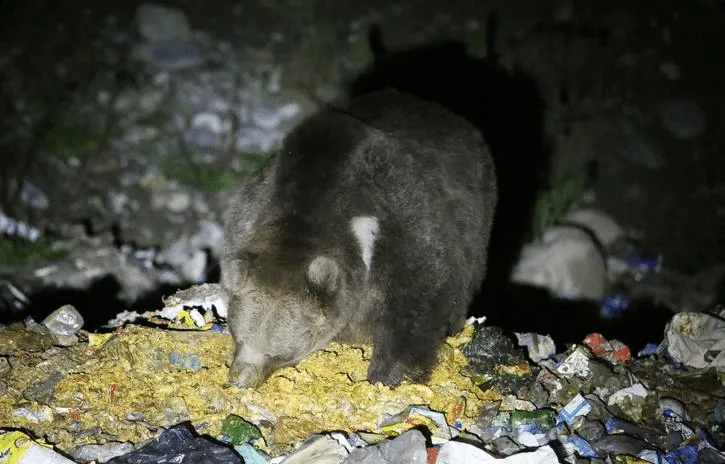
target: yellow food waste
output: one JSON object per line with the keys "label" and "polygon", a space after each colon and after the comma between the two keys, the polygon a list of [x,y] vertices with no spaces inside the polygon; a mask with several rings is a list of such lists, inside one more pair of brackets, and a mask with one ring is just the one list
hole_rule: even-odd
{"label": "yellow food waste", "polygon": [[160,428],[189,420],[201,434],[219,436],[223,419],[230,414],[236,414],[259,426],[269,451],[280,451],[314,433],[335,430],[385,432],[380,426],[387,416],[398,413],[411,405],[422,405],[443,413],[449,425],[458,420],[465,429],[472,423],[485,402],[499,400],[498,392],[480,390],[471,379],[459,373],[468,363],[458,347],[470,340],[474,329],[469,325],[457,336],[448,339],[429,383],[424,385],[405,382],[395,389],[365,381],[372,347],[368,345],[351,346],[332,343],[294,366],[279,370],[258,389],[241,389],[228,385],[227,378],[233,348],[230,334],[211,330],[174,330],[128,325],[111,336],[102,337],[81,332],[82,342],[67,348],[48,348],[47,335],[33,334],[35,340],[27,343],[27,331],[21,326],[0,328],[0,353],[9,356],[12,368],[3,379],[5,392],[0,396],[0,426],[24,428],[65,450],[82,444],[112,441],[140,442],[154,437]]}

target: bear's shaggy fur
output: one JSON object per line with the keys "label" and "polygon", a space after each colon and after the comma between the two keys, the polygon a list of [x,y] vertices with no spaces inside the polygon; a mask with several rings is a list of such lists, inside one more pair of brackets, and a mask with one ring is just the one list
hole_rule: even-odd
{"label": "bear's shaggy fur", "polygon": [[329,106],[306,120],[287,136],[280,152],[244,184],[225,218],[225,241],[221,264],[222,285],[229,299],[229,322],[236,348],[229,380],[241,387],[256,387],[279,367],[291,365],[332,341],[373,343],[374,349],[367,380],[394,386],[405,380],[425,382],[436,360],[438,349],[445,336],[463,328],[468,306],[485,276],[488,244],[497,197],[496,177],[493,162],[484,139],[471,124],[440,106],[391,90],[361,96],[343,105]]}

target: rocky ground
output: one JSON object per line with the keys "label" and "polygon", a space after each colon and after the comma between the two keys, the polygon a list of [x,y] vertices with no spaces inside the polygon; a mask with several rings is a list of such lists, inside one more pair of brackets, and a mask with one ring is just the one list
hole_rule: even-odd
{"label": "rocky ground", "polygon": [[[244,176],[260,166],[290,128],[321,105],[387,83],[450,103],[480,126],[498,155],[505,209],[497,218],[498,234],[490,281],[473,312],[506,331],[550,333],[561,349],[595,331],[623,341],[635,351],[661,339],[673,312],[708,310],[721,301],[725,271],[725,249],[720,238],[725,230],[725,159],[721,156],[725,118],[725,65],[718,58],[725,45],[723,2],[622,2],[449,1],[444,7],[431,1],[355,2],[268,0],[246,2],[174,0],[159,7],[138,1],[113,3],[28,1],[0,3],[0,112],[0,270],[0,322],[18,321],[31,314],[37,321],[70,302],[83,314],[86,330],[96,330],[126,309],[160,309],[161,297],[181,288],[218,279],[216,257],[221,239],[221,210]],[[557,225],[563,218],[587,229],[587,234]],[[376,61],[377,36],[390,55]],[[468,55],[451,43],[440,45],[446,39],[466,45]]]}

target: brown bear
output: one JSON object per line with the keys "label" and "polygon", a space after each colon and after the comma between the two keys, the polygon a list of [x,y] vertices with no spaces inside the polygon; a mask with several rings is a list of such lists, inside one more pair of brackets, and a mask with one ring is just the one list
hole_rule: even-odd
{"label": "brown bear", "polygon": [[236,347],[229,380],[239,387],[258,387],[275,369],[294,364],[331,341],[372,343],[374,347],[367,380],[396,387],[401,381],[426,382],[444,338],[464,327],[467,310],[485,275],[488,244],[497,197],[496,174],[490,152],[482,136],[470,123],[440,106],[397,91],[385,90],[356,98],[344,104],[330,105],[304,121],[286,137],[279,152],[243,184],[225,219],[224,249],[220,260],[222,285],[228,299],[228,322]]}

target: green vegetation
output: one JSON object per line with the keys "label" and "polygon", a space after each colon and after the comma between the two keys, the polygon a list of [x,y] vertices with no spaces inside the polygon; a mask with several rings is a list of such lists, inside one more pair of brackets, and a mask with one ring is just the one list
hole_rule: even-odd
{"label": "green vegetation", "polygon": [[215,192],[220,191],[237,184],[242,181],[242,176],[238,173],[228,169],[224,169],[218,166],[206,164],[191,164],[187,162],[178,162],[176,163],[168,163],[164,170],[164,174],[169,178],[174,179],[183,184],[191,185],[209,192]]}
{"label": "green vegetation", "polygon": [[18,268],[41,261],[57,259],[63,256],[65,252],[60,250],[54,249],[50,240],[42,237],[33,242],[27,241],[23,239],[16,239],[7,237],[0,235],[0,265],[11,268]]}
{"label": "green vegetation", "polygon": [[245,177],[261,169],[265,163],[268,159],[277,153],[273,151],[268,153],[254,152],[246,153],[242,155],[244,158],[244,163],[242,175]]}
{"label": "green vegetation", "polygon": [[187,161],[180,162],[176,156],[176,162],[166,162],[164,168],[164,175],[183,184],[190,185],[208,192],[217,192],[238,185],[249,175],[257,171],[272,154],[266,153],[244,153],[244,169],[240,172],[217,165],[192,163]]}
{"label": "green vegetation", "polygon": [[362,35],[357,37],[349,46],[349,56],[352,62],[361,67],[366,66],[374,60],[374,56],[368,40],[366,36]]}
{"label": "green vegetation", "polygon": [[85,158],[93,154],[100,148],[102,133],[101,129],[89,123],[76,120],[69,115],[64,115],[55,119],[51,129],[45,134],[41,145],[43,150],[52,155],[63,158],[77,157],[78,158]]}
{"label": "green vegetation", "polygon": [[580,197],[586,187],[587,179],[586,173],[576,173],[564,179],[557,185],[541,193],[536,203],[535,208],[534,229],[533,233],[536,238],[540,238],[546,229],[553,225],[566,214],[569,209]]}
{"label": "green vegetation", "polygon": [[469,29],[466,31],[464,40],[467,45],[467,49],[471,56],[479,58],[484,58],[488,56],[488,47],[489,47],[487,34],[485,28],[480,25],[474,29]]}

